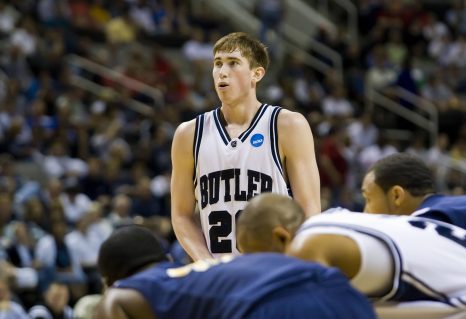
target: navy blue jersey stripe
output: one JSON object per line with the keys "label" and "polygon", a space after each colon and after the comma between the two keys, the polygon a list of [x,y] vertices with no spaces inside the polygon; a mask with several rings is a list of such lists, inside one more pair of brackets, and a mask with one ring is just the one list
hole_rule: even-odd
{"label": "navy blue jersey stripe", "polygon": [[388,236],[382,232],[364,227],[364,226],[334,223],[328,222],[322,222],[320,223],[314,223],[309,225],[304,225],[298,229],[297,234],[298,234],[307,229],[322,227],[337,227],[352,230],[364,234],[368,235],[380,240],[384,244],[388,247],[391,252],[394,263],[394,275],[392,279],[392,286],[389,291],[383,296],[376,296],[377,300],[384,300],[382,301],[392,300],[397,294],[400,288],[402,281],[403,268],[402,257],[398,247],[394,241]]}
{"label": "navy blue jersey stripe", "polygon": [[196,183],[196,172],[198,159],[199,151],[203,133],[204,121],[204,114],[200,114],[196,119],[195,128],[194,138],[193,143],[194,143],[193,148],[194,168],[193,175],[193,179]]}
{"label": "navy blue jersey stripe", "polygon": [[421,280],[412,274],[406,271],[405,270],[403,278],[404,277],[408,277],[409,280],[411,285],[419,291],[424,294],[428,297],[434,298],[434,300],[441,301],[450,305],[454,306],[454,305],[450,303],[449,298],[448,296],[442,293],[437,291]]}
{"label": "navy blue jersey stripe", "polygon": [[258,111],[256,113],[248,129],[242,133],[240,134],[238,138],[243,142],[244,142],[257,125],[260,120],[265,112],[267,108],[267,104],[262,104]]}
{"label": "navy blue jersey stripe", "polygon": [[195,169],[197,166],[197,164],[200,147],[201,142],[203,133],[204,123],[204,114],[200,114],[196,119],[195,138],[195,143],[193,151],[194,151],[194,153]]}
{"label": "navy blue jersey stripe", "polygon": [[228,145],[229,141],[231,140],[229,134],[221,123],[220,120],[220,108],[217,108],[217,109],[213,111],[214,116],[214,120],[218,131],[225,145]]}
{"label": "navy blue jersey stripe", "polygon": [[277,121],[279,112],[281,111],[281,107],[275,107],[275,109],[273,110],[270,122],[270,126],[271,150],[274,161],[282,176],[284,176],[279,153],[278,140]]}

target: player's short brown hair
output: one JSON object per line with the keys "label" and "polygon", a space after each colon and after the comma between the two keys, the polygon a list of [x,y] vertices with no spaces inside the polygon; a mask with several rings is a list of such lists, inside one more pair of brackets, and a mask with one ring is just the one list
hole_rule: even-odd
{"label": "player's short brown hair", "polygon": [[258,40],[246,33],[242,32],[235,32],[227,35],[219,39],[216,43],[213,50],[214,55],[218,52],[232,52],[236,50],[240,51],[241,55],[247,59],[249,63],[251,68],[263,67],[266,71],[269,65],[269,57],[267,47],[262,43]]}

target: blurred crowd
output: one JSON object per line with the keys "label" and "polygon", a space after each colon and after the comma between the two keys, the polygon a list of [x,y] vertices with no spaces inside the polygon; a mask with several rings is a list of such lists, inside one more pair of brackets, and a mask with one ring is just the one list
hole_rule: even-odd
{"label": "blurred crowd", "polygon": [[[0,0],[0,311],[38,318],[45,312],[62,314],[62,318],[71,318],[71,308],[81,297],[100,294],[102,286],[96,266],[97,253],[100,245],[114,229],[132,223],[145,225],[165,240],[166,248],[181,264],[187,260],[174,238],[170,221],[170,150],[172,136],[177,125],[217,106],[218,102],[211,80],[212,50],[215,40],[231,29],[205,6],[192,8],[188,0],[32,0],[14,1]],[[313,130],[322,184],[322,207],[341,206],[360,210],[363,204],[359,192],[362,174],[379,158],[398,151],[412,152],[422,157],[438,172],[439,189],[448,193],[464,193],[466,178],[458,172],[442,169],[442,154],[466,161],[466,77],[464,72],[466,57],[466,8],[463,1],[454,1],[441,10],[423,7],[419,1],[386,0],[358,0],[361,42],[349,42],[343,29],[333,34],[322,28],[315,39],[342,53],[345,81],[339,82],[333,74],[322,75],[305,65],[301,56],[292,53],[271,67],[277,70],[260,91],[263,101],[301,112],[306,115]],[[426,134],[405,123],[403,127],[415,132],[410,140],[399,141],[384,133],[381,112],[370,112],[365,103],[365,90],[389,88],[398,85],[433,102],[439,111],[439,137],[436,145],[430,145]],[[127,97],[151,105],[150,99],[139,91],[123,86],[109,77],[88,73],[67,63],[66,56],[75,54],[155,88],[162,94],[162,105],[153,105],[153,115],[141,114],[128,106]],[[107,88],[99,94],[89,93],[71,82],[72,74],[77,74]],[[256,34],[266,40],[266,28],[278,28],[277,24],[266,24]],[[256,11],[260,19],[271,18]],[[173,60],[172,51],[183,61]]]}

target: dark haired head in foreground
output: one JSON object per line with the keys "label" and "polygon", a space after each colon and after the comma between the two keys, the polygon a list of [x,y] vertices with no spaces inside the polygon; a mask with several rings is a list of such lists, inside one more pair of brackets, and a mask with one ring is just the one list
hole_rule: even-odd
{"label": "dark haired head in foreground", "polygon": [[407,215],[411,214],[423,199],[427,195],[434,193],[434,183],[432,173],[425,163],[419,157],[404,153],[397,153],[381,159],[370,168],[363,181],[362,190],[363,195],[366,200],[365,211],[372,213],[388,213],[398,215]]}
{"label": "dark haired head in foreground", "polygon": [[154,234],[149,230],[140,226],[127,226],[116,230],[112,234],[102,245],[99,252],[98,267],[108,286],[112,285],[116,280],[128,277],[145,267],[153,263],[168,261],[167,257],[160,242]]}

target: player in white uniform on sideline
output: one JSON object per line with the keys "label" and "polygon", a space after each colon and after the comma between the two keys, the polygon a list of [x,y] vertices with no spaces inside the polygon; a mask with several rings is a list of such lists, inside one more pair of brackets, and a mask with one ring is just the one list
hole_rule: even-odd
{"label": "player in white uniform on sideline", "polygon": [[[173,227],[178,240],[189,255],[195,260],[230,253],[238,253],[236,245],[236,218],[251,197],[263,192],[272,192],[285,195],[289,192],[288,183],[295,200],[304,208],[307,216],[320,213],[320,180],[316,162],[312,132],[306,119],[301,114],[265,104],[257,100],[256,87],[264,76],[269,62],[266,46],[243,32],[229,34],[218,40],[214,47],[213,76],[216,91],[221,102],[221,106],[179,126],[174,136],[172,150],[171,210]],[[200,226],[194,213],[196,205],[200,213]]]}
{"label": "player in white uniform on sideline", "polygon": [[[321,263],[327,266],[337,267],[350,278],[352,285],[379,304],[385,302],[405,302],[418,301],[435,302],[447,313],[465,312],[466,308],[466,230],[450,224],[425,218],[408,216],[374,215],[350,212],[343,209],[337,209],[309,218],[303,223],[305,217],[300,207],[289,198],[277,195],[265,194],[252,199],[238,220],[237,235],[240,251],[245,253],[263,251],[285,252],[290,255],[303,259]],[[418,305],[418,309],[410,309],[410,318],[415,318],[413,312],[420,318],[425,310]],[[400,310],[395,318],[403,316],[402,306]]]}

